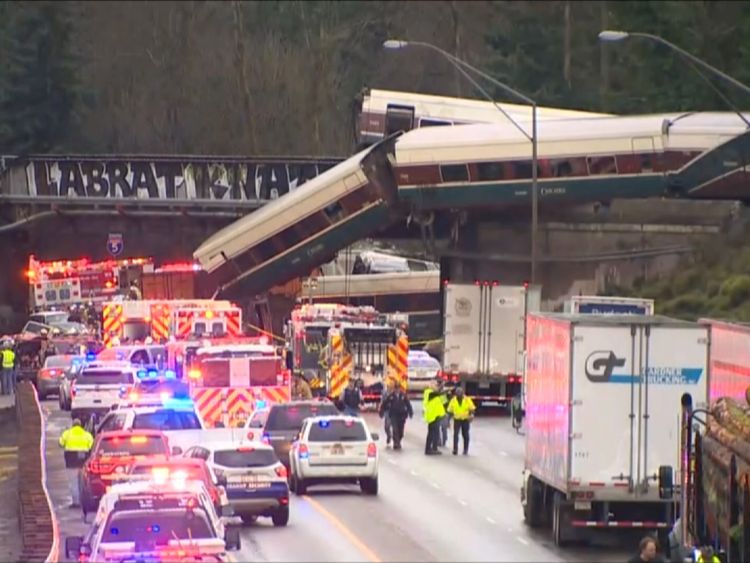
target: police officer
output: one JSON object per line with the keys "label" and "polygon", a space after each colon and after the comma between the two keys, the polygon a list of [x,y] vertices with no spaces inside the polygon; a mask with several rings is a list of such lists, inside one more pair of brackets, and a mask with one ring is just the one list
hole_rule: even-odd
{"label": "police officer", "polygon": [[2,370],[1,391],[3,395],[10,395],[13,393],[15,380],[15,352],[13,351],[10,343],[6,341],[3,346],[2,353]]}
{"label": "police officer", "polygon": [[83,466],[88,453],[91,449],[93,445],[94,439],[91,433],[84,429],[80,419],[74,419],[71,428],[64,431],[59,440],[59,444],[64,450],[64,454],[66,466],[69,469],[70,489],[72,500],[71,507],[79,506],[80,502],[80,495],[78,483],[78,469]]}
{"label": "police officer", "polygon": [[713,549],[710,545],[702,548],[699,556],[696,563],[721,563],[721,559],[715,554]]}
{"label": "police officer", "polygon": [[425,455],[438,455],[442,453],[438,448],[441,441],[440,430],[440,421],[446,414],[442,398],[444,391],[438,388],[438,384],[433,384],[433,387],[426,390],[423,398],[425,410],[423,415],[428,426],[425,448]]}
{"label": "police officer", "polygon": [[453,456],[458,454],[459,430],[463,438],[463,455],[468,455],[470,425],[476,408],[471,398],[466,396],[463,387],[456,387],[455,394],[448,404],[448,412],[453,416],[454,422],[453,447]]}

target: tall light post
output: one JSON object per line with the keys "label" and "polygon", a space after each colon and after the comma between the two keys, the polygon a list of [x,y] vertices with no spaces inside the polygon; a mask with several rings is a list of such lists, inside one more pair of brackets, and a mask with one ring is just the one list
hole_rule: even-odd
{"label": "tall light post", "polygon": [[[705,79],[698,69],[695,67],[699,67],[740,89],[746,94],[750,94],[750,87],[746,85],[685,50],[661,37],[653,34],[638,32],[629,32],[617,30],[604,30],[599,33],[598,38],[603,42],[619,42],[632,37],[646,39],[665,46],[681,56],[694,66],[694,70]],[[718,92],[724,99],[738,114],[746,123],[750,126],[746,118],[719,92]]]}
{"label": "tall light post", "polygon": [[[382,44],[384,48],[394,50],[406,48],[411,46],[427,48],[439,53],[445,58],[466,78],[532,143],[532,170],[531,203],[532,222],[531,229],[531,265],[530,280],[532,284],[536,283],[538,226],[538,147],[537,124],[537,103],[532,99],[439,47],[429,43],[418,41],[408,41],[389,39]],[[503,109],[500,104],[469,75],[466,70],[470,71],[483,78],[512,96],[531,106],[532,110],[532,130],[530,134]]]}

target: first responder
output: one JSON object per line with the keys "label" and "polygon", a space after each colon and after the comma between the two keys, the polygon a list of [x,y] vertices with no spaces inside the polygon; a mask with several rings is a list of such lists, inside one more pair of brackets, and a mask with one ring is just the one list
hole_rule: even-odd
{"label": "first responder", "polygon": [[74,419],[70,428],[64,431],[59,440],[59,444],[64,450],[64,454],[66,466],[69,472],[71,499],[71,507],[79,506],[80,502],[80,495],[78,483],[78,469],[83,466],[86,458],[93,445],[94,439],[91,433],[84,429],[80,419]]}
{"label": "first responder", "polygon": [[3,395],[9,395],[13,394],[15,381],[15,353],[10,342],[6,341],[4,344],[2,351],[2,377],[0,383],[0,388]]}
{"label": "first responder", "polygon": [[[450,425],[450,417],[446,410],[446,413],[440,420],[439,423],[440,438],[439,442],[441,447],[445,447],[447,444]],[[441,401],[445,409],[446,409],[450,399],[447,392],[441,395]],[[445,390],[444,381],[439,379],[438,384],[438,390],[443,391]]]}
{"label": "first responder", "polygon": [[141,290],[140,289],[134,280],[130,285],[128,291],[128,300],[141,300],[143,299]]}
{"label": "first responder", "polygon": [[378,411],[380,417],[384,419],[384,429],[386,436],[386,445],[389,446],[392,439],[392,428],[391,419],[387,408],[385,408],[389,397],[394,392],[394,383],[393,379],[389,377],[386,382],[386,387],[382,394]]}
{"label": "first responder", "polygon": [[433,384],[432,388],[427,389],[424,396],[425,402],[425,408],[424,417],[428,427],[425,448],[425,455],[437,455],[442,453],[438,448],[441,440],[440,431],[440,423],[441,419],[446,413],[442,397],[445,392],[437,384]]}
{"label": "first responder", "polygon": [[463,455],[468,455],[469,442],[470,436],[470,425],[476,410],[475,404],[471,398],[466,396],[463,387],[458,386],[455,391],[455,394],[448,404],[448,412],[453,416],[454,422],[453,447],[452,454],[456,456],[458,452],[459,432],[460,430],[463,440]]}
{"label": "first responder", "polygon": [[405,428],[406,418],[413,418],[413,411],[410,400],[400,385],[395,384],[392,390],[387,394],[386,398],[380,407],[380,412],[381,416],[386,416],[389,423],[392,434],[394,450],[400,450]]}
{"label": "first responder", "polygon": [[292,395],[294,400],[310,400],[313,398],[311,390],[309,385],[302,375],[296,372],[293,377]]}
{"label": "first responder", "polygon": [[701,548],[699,557],[697,559],[696,563],[721,563],[721,559],[715,554],[713,548],[709,546]]}

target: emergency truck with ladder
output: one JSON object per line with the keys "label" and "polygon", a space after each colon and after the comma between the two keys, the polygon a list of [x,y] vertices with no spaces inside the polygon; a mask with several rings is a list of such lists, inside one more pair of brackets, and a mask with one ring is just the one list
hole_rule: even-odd
{"label": "emergency truck with ladder", "polygon": [[137,300],[110,302],[104,305],[102,317],[102,336],[105,347],[111,347],[124,339],[135,340],[143,340],[149,337],[158,342],[166,342],[171,339],[180,340],[229,336],[242,337],[242,314],[240,308],[228,301],[204,300]]}
{"label": "emergency truck with ladder", "polygon": [[385,315],[370,306],[353,306],[317,303],[301,305],[293,311],[287,326],[287,342],[291,357],[290,368],[307,380],[314,395],[338,399],[347,385],[350,377],[361,381],[363,395],[366,401],[379,401],[386,379],[391,378],[406,388],[407,376],[408,340],[404,315]]}
{"label": "emergency truck with ladder", "polygon": [[264,408],[274,403],[283,403],[291,400],[291,383],[290,372],[286,369],[283,357],[276,346],[271,345],[265,337],[239,339],[226,343],[209,342],[195,351],[186,367],[192,398],[199,413],[208,426],[241,427],[252,413],[259,408]]}

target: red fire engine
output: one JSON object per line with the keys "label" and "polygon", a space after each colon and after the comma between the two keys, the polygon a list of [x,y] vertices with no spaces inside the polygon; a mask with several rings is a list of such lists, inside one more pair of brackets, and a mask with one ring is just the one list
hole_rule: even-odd
{"label": "red fire engine", "polygon": [[291,400],[291,383],[290,372],[285,369],[285,362],[277,347],[270,345],[265,337],[261,337],[226,343],[211,343],[194,351],[187,372],[192,397],[198,411],[207,424],[214,426],[220,423],[227,427],[242,426],[250,414],[256,409]]}

